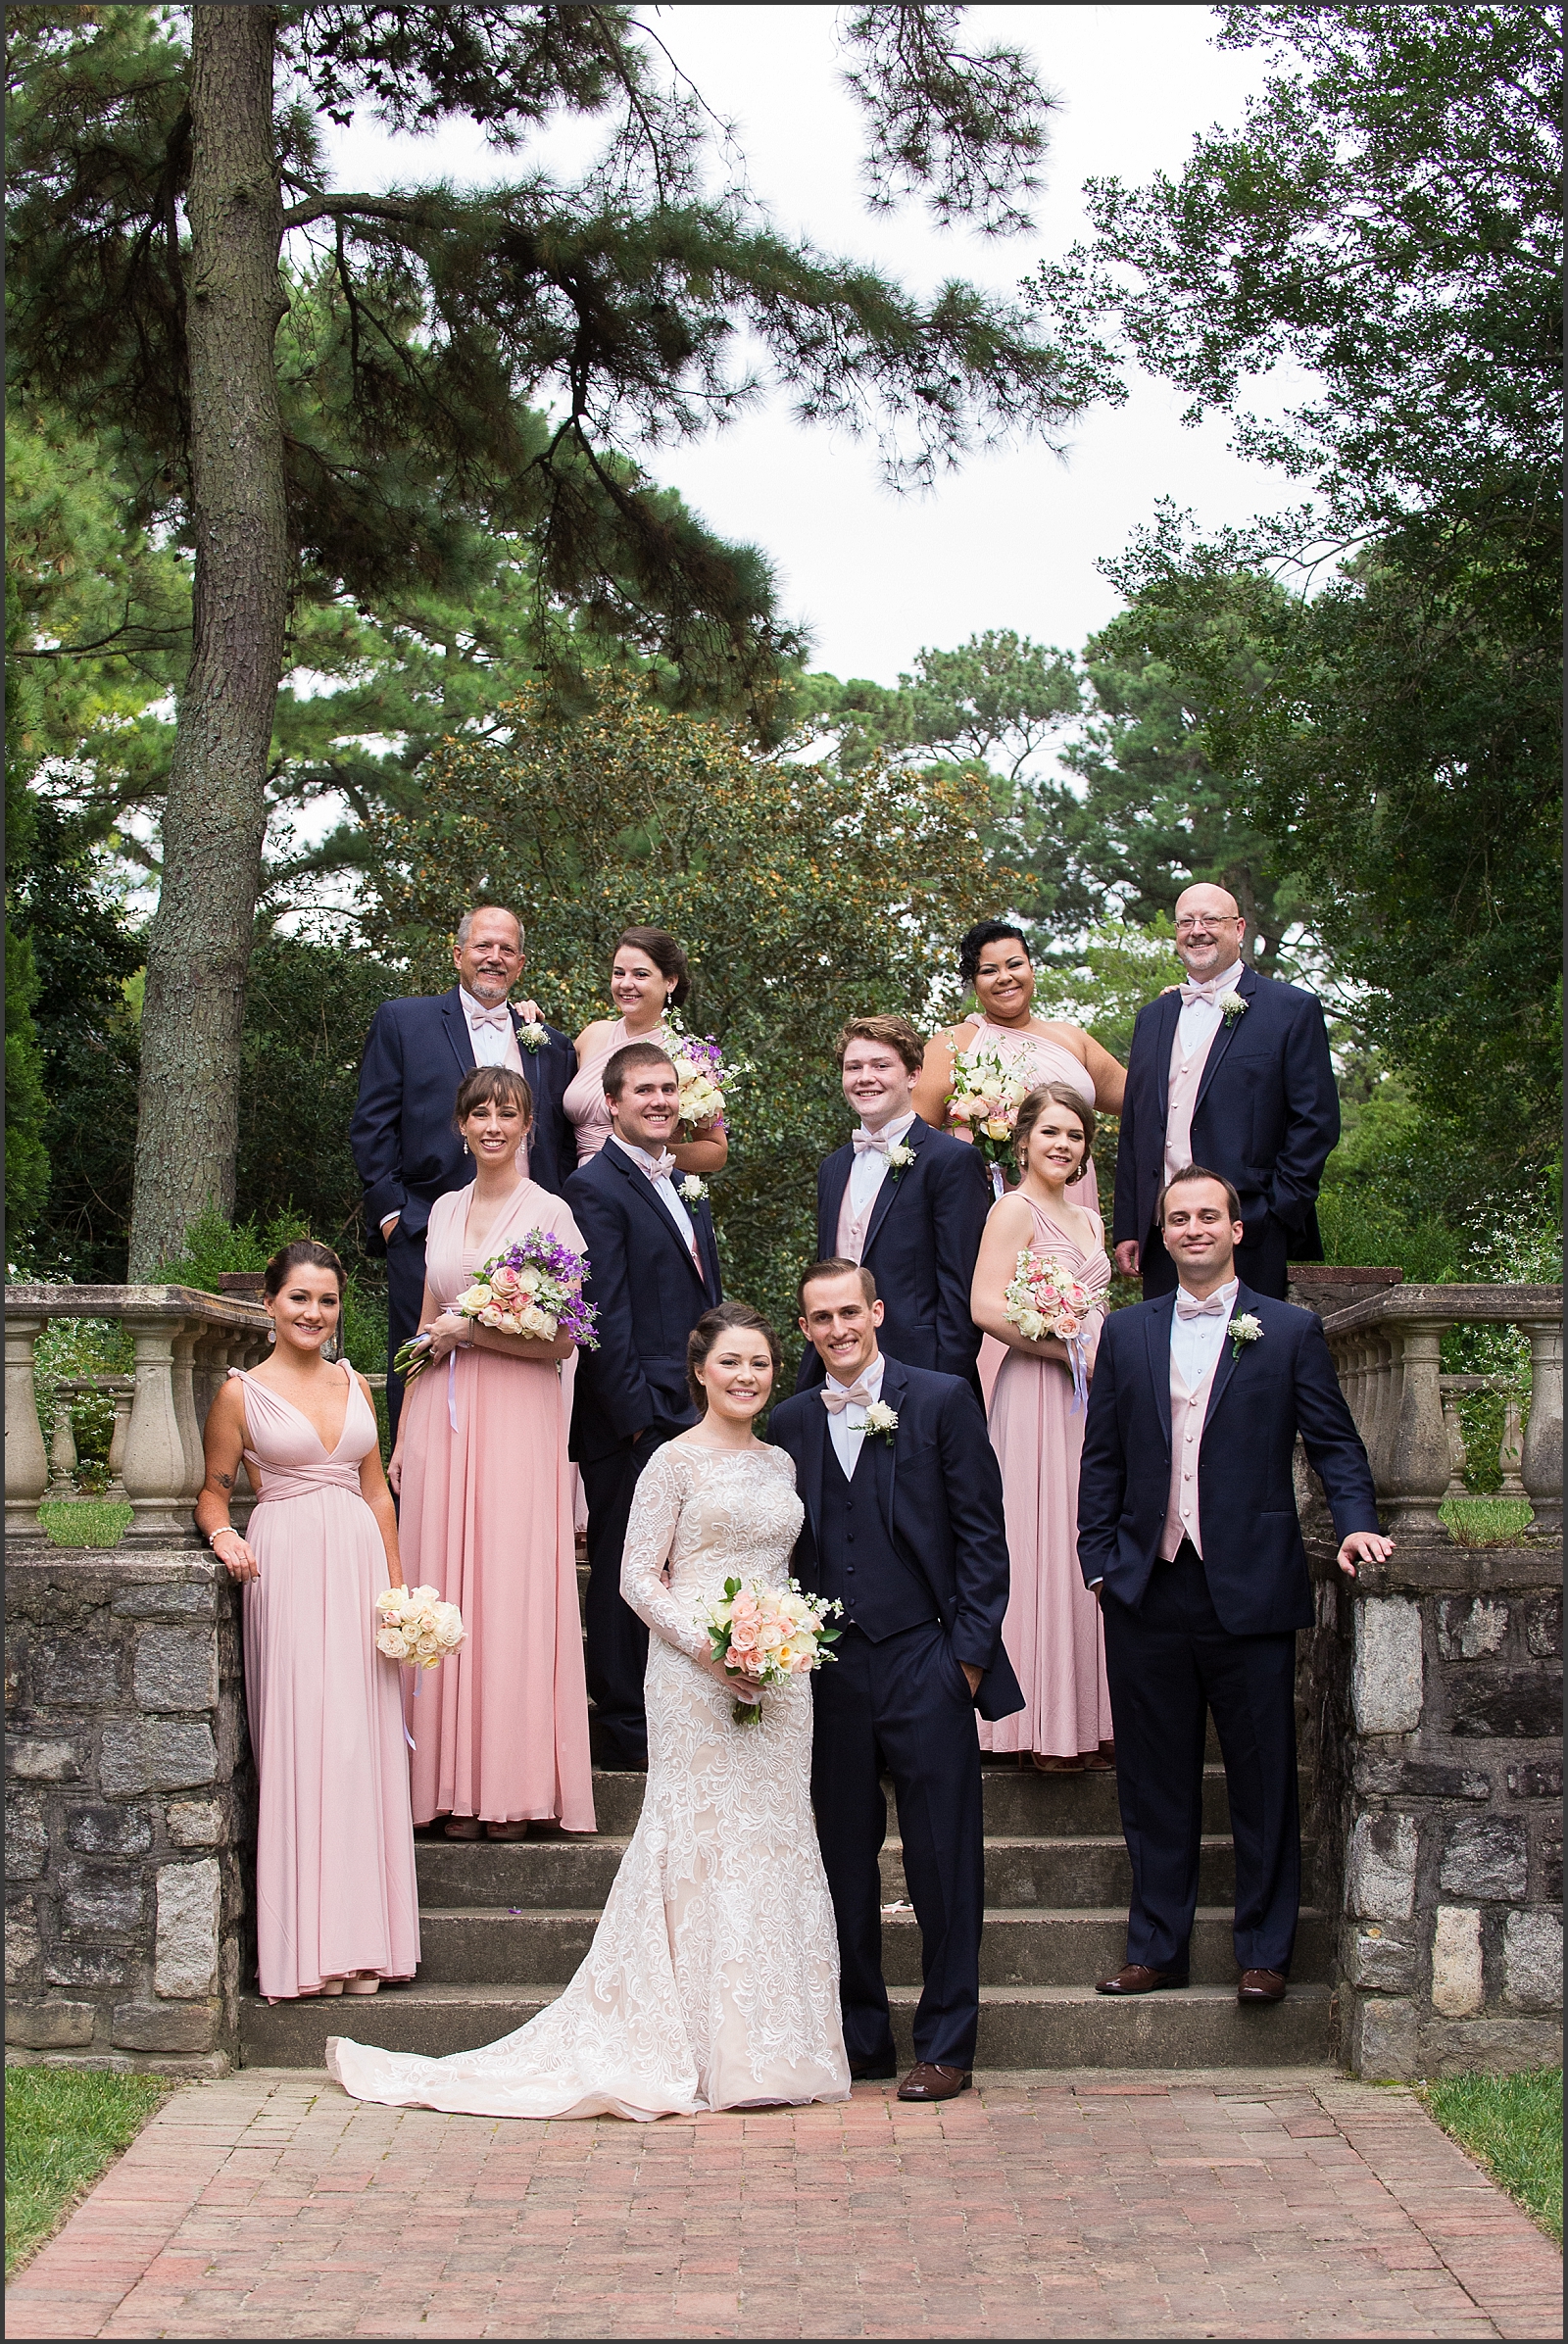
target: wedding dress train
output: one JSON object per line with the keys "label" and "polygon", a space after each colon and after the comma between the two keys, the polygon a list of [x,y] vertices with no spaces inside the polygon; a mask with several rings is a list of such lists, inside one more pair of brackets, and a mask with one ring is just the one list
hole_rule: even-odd
{"label": "wedding dress train", "polygon": [[356,2098],[454,2112],[541,2119],[612,2115],[638,2120],[741,2106],[847,2099],[851,2087],[841,2027],[836,1929],[810,1809],[811,1689],[805,1678],[765,1694],[758,1724],[734,1724],[731,1693],[696,1664],[710,1648],[695,1617],[735,1578],[783,1585],[802,1518],[790,1458],[773,1448],[722,1452],[680,1441],[660,1449],[639,1480],[623,1554],[622,1593],[652,1630],[646,1685],[650,1762],[643,1809],[587,1957],[561,1997],[517,2031],[478,2050],[431,2060],[332,2037],[326,2059],[334,2077]]}

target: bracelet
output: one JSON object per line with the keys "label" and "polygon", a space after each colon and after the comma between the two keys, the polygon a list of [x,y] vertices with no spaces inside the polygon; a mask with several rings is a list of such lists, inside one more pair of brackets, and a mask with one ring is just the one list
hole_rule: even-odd
{"label": "bracelet", "polygon": [[243,1534],[238,1531],[236,1526],[229,1524],[221,1526],[213,1533],[208,1535],[208,1542],[210,1549],[216,1553],[216,1539],[226,1534],[243,1538]]}

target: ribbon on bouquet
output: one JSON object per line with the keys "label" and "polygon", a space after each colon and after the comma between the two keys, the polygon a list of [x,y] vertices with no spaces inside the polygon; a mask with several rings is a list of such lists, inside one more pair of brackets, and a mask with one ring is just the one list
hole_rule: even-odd
{"label": "ribbon on bouquet", "polygon": [[1080,1413],[1086,1405],[1088,1389],[1086,1344],[1081,1337],[1064,1338],[1070,1362],[1073,1384],[1073,1396],[1070,1413]]}
{"label": "ribbon on bouquet", "polygon": [[1001,1163],[994,1161],[990,1167],[990,1174],[995,1199],[1000,1202],[1005,1194],[1005,1179]]}
{"label": "ribbon on bouquet", "polygon": [[459,1430],[459,1426],[456,1401],[456,1381],[457,1353],[455,1348],[448,1353],[448,1390],[447,1394],[450,1429],[455,1435]]}

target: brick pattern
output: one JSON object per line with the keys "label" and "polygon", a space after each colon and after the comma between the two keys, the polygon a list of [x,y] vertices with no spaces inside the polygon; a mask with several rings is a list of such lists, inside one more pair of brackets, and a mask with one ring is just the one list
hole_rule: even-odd
{"label": "brick pattern", "polygon": [[251,1771],[244,1722],[237,1596],[226,1576],[204,1552],[47,1552],[11,1557],[7,1575],[6,1731],[6,2043],[10,2059],[167,2072],[222,2073],[235,2049],[248,1882]]}
{"label": "brick pattern", "polygon": [[903,2107],[887,2087],[859,2086],[846,2106],[635,2124],[505,2123],[355,2105],[318,2075],[255,2070],[179,2093],[8,2292],[11,2338],[192,2336],[891,2337],[1336,2336],[1558,2337],[1562,2262],[1554,2247],[1434,2124],[1414,2097],[1301,2071],[1275,2076],[995,2078],[944,2108]]}

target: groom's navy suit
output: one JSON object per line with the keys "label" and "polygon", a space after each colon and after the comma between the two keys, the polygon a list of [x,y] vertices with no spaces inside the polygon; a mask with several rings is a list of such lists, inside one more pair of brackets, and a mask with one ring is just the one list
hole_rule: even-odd
{"label": "groom's navy suit", "polygon": [[[982,1334],[970,1315],[970,1293],[976,1259],[992,1198],[985,1163],[974,1147],[934,1130],[917,1117],[904,1137],[914,1163],[884,1176],[870,1214],[860,1260],[874,1278],[886,1313],[880,1335],[885,1351],[909,1366],[962,1377],[979,1395],[976,1362]],[[819,1260],[836,1256],[841,1207],[855,1158],[853,1140],[822,1160],[817,1177],[817,1251]],[[805,1392],[822,1384],[825,1373],[814,1347],[807,1345],[796,1389]]]}
{"label": "groom's navy suit", "polygon": [[[989,1720],[1020,1709],[1024,1699],[1001,1641],[1009,1583],[1001,1475],[978,1403],[964,1381],[907,1366],[885,1354],[881,1398],[899,1417],[891,1440],[866,1432],[852,1477],[837,1462],[820,1391],[798,1393],[773,1409],[768,1438],[793,1458],[806,1518],[794,1561],[802,1587],[845,1606],[837,1660],[814,1677],[812,1800],[837,1922],[846,2046],[852,2065],[892,2071],[893,2043],[881,1967],[880,1854],[888,1822],[880,1776],[885,1766],[896,1786],[905,1874],[922,1935],[923,1990],[914,2023],[915,2060],[968,2070],[973,2064],[979,2002],[978,1957],[984,1905],[984,1847],[976,1708]],[[959,1663],[981,1670],[979,1690],[971,1697]]]}
{"label": "groom's navy suit", "polygon": [[[368,1250],[387,1253],[390,1360],[417,1329],[423,1295],[426,1225],[433,1200],[471,1182],[474,1168],[452,1122],[457,1091],[476,1062],[459,987],[440,995],[386,1001],[376,1011],[365,1049],[350,1143],[363,1186]],[[558,1196],[575,1160],[575,1141],[561,1100],[576,1067],[572,1046],[564,1035],[550,1028],[536,1052],[519,1044],[519,1058],[535,1103],[528,1159],[530,1176]],[[394,1434],[401,1405],[402,1382],[389,1373],[387,1393]],[[383,1241],[380,1224],[393,1212],[401,1216],[389,1239]],[[512,1007],[514,1031],[520,1032],[521,1016]]]}
{"label": "groom's navy suit", "polygon": [[596,1307],[598,1347],[578,1353],[569,1452],[579,1465],[588,1504],[587,1681],[600,1728],[602,1754],[610,1763],[641,1767],[647,1762],[644,1695],[649,1632],[618,1592],[622,1547],[637,1479],[657,1447],[698,1420],[686,1385],[687,1343],[692,1327],[723,1294],[710,1213],[705,1200],[687,1207],[703,1261],[700,1269],[667,1209],[635,1158],[612,1138],[565,1181],[564,1195],[581,1232],[590,1267],[584,1295]]}
{"label": "groom's navy suit", "polygon": [[[1315,996],[1240,966],[1235,988],[1248,1006],[1215,1032],[1200,1083],[1191,1129],[1190,1160],[1229,1180],[1238,1193],[1246,1236],[1237,1253],[1237,1271],[1253,1290],[1284,1299],[1287,1259],[1313,1260],[1322,1257],[1315,1204],[1324,1165],[1340,1135],[1340,1112],[1322,1007]],[[1131,1046],[1116,1162],[1113,1243],[1139,1242],[1146,1298],[1173,1292],[1177,1275],[1153,1222],[1162,1182],[1170,1061],[1182,1001],[1175,987],[1139,1010]]]}
{"label": "groom's navy suit", "polygon": [[1170,1348],[1174,1294],[1108,1315],[1103,1324],[1091,1391],[1079,1475],[1078,1554],[1086,1584],[1100,1585],[1122,1821],[1134,1874],[1126,1960],[1186,1978],[1199,1879],[1205,1711],[1212,1711],[1226,1768],[1236,1861],[1235,1950],[1239,1968],[1289,1971],[1300,1895],[1294,1689],[1296,1630],[1311,1625],[1314,1611],[1292,1477],[1297,1434],[1323,1484],[1339,1538],[1378,1528],[1372,1474],[1316,1315],[1259,1295],[1241,1282],[1232,1310],[1258,1320],[1261,1338],[1241,1343],[1226,1331],[1194,1452],[1200,1554],[1186,1538],[1172,1560],[1161,1561],[1173,1486]]}

